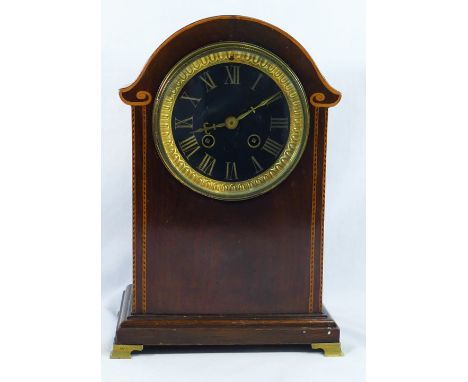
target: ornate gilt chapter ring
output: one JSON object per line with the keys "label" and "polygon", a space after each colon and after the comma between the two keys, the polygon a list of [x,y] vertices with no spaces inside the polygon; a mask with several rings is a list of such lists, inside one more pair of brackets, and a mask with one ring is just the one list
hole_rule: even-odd
{"label": "ornate gilt chapter ring", "polygon": [[[236,42],[225,42],[211,45],[202,48],[183,58],[168,74],[162,83],[157,94],[153,112],[153,136],[159,154],[165,165],[172,175],[185,185],[197,192],[212,198],[226,200],[241,200],[254,197],[273,189],[287,177],[295,167],[303,152],[307,141],[309,126],[309,114],[306,96],[299,80],[289,67],[279,58],[267,50],[251,44]],[[273,79],[283,93],[289,107],[290,119],[290,130],[288,139],[282,152],[273,165],[263,172],[253,178],[237,182],[226,182],[212,179],[201,174],[192,168],[185,160],[177,148],[172,131],[172,115],[175,102],[184,86],[189,80],[204,70],[212,66],[224,63],[237,63],[249,65],[259,70]]]}

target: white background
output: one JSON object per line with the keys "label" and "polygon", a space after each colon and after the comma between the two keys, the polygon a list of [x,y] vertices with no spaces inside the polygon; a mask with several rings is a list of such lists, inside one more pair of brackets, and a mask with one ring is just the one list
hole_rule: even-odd
{"label": "white background", "polygon": [[[105,381],[126,381],[137,375],[144,381],[162,380],[167,381],[191,380],[218,381],[221,374],[226,381],[300,380],[312,374],[321,379],[326,376],[338,382],[345,375],[355,380],[362,380],[364,375],[365,317],[364,297],[365,263],[365,67],[364,1],[317,2],[251,1],[118,1],[104,0],[103,7],[102,83],[103,87],[102,166],[102,244],[103,327],[102,334],[103,376]],[[295,352],[246,352],[179,354],[141,354],[133,357],[133,362],[108,360],[122,291],[131,281],[131,121],[130,107],[121,102],[117,90],[133,82],[154,50],[170,35],[187,24],[206,17],[225,14],[239,14],[262,19],[279,27],[295,37],[308,51],[329,83],[343,94],[341,102],[329,111],[329,124],[326,198],[324,303],[341,328],[343,350],[347,356],[340,359],[325,359],[320,352],[311,353],[302,348]]]}
{"label": "white background", "polygon": [[[468,188],[466,172],[468,162],[466,96],[468,86],[466,40],[466,2],[461,0],[431,1],[423,0],[369,1],[366,14],[367,152],[366,164],[367,234],[366,296],[367,380],[381,382],[410,381],[466,381],[467,305],[466,296]],[[58,0],[2,2],[0,12],[0,41],[2,48],[0,67],[0,173],[0,285],[2,293],[0,320],[2,335],[0,379],[10,381],[99,381],[105,342],[101,344],[100,226],[101,198],[100,148],[101,106],[101,27],[99,3],[94,0],[64,1]],[[330,375],[320,379],[328,382],[344,369],[343,363],[317,357],[311,353],[302,355],[315,365],[299,378],[291,378],[302,354],[262,354],[258,357],[295,357],[288,375],[277,374],[281,361],[268,369],[260,358],[247,363],[232,363],[228,372],[239,373],[242,366],[247,370],[257,367],[272,380],[315,380],[326,368]],[[202,363],[184,366],[189,379],[208,375],[219,358],[207,353]],[[342,91],[323,55],[307,46],[329,81]],[[333,5],[328,17],[334,18],[351,10],[335,2],[327,2]],[[165,380],[147,369],[143,377],[134,372],[129,380]],[[143,359],[136,357],[121,366],[121,375],[128,375],[133,362]],[[326,296],[329,305],[331,290],[336,281],[328,275]],[[176,358],[172,378],[182,375],[180,362]],[[169,357],[149,356],[162,367]],[[331,110],[331,118],[336,118],[342,104]],[[154,47],[149,48],[139,59],[145,60]],[[361,380],[344,374],[339,380]],[[228,374],[215,376],[220,381],[230,378]],[[398,105],[398,113],[391,112],[390,105]],[[307,2],[313,10],[319,2]],[[109,300],[103,299],[104,313]],[[332,223],[327,209],[327,224]]]}

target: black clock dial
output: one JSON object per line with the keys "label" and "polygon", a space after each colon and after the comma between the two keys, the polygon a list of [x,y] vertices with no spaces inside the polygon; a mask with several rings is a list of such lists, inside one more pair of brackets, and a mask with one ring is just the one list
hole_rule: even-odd
{"label": "black clock dial", "polygon": [[190,79],[180,92],[174,106],[172,117],[172,128],[174,139],[180,152],[187,162],[198,172],[212,179],[227,182],[243,181],[255,177],[273,165],[282,152],[288,139],[290,126],[288,105],[281,90],[270,77],[257,69],[245,64],[229,63],[212,66]]}

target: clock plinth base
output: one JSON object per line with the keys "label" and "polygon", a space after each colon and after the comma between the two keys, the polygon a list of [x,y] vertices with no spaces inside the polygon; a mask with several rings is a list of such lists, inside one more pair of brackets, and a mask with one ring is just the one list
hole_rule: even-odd
{"label": "clock plinth base", "polygon": [[[132,288],[130,284],[123,293],[115,337],[113,354],[120,355],[126,353],[128,359],[132,350],[142,350],[143,345],[163,346],[224,345],[308,345],[312,344],[312,348],[319,348],[324,350],[325,355],[337,355],[341,353],[339,341],[340,329],[325,309],[320,313],[296,314],[263,314],[235,315],[231,314],[215,315],[177,315],[131,314],[131,298]],[[120,353],[119,346],[124,346]]]}
{"label": "clock plinth base", "polygon": [[341,345],[338,341],[337,343],[315,343],[311,344],[311,348],[314,349],[319,349],[323,350],[324,356],[329,357],[331,357],[344,356],[344,355],[341,349]]}

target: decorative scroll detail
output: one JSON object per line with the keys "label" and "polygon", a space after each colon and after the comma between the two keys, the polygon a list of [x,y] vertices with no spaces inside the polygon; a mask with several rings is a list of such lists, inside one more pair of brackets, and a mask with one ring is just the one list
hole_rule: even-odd
{"label": "decorative scroll detail", "polygon": [[312,182],[313,186],[312,197],[312,205],[311,228],[311,245],[310,256],[309,263],[310,261],[309,298],[309,303],[308,308],[309,312],[313,312],[315,270],[314,266],[315,260],[315,231],[316,209],[317,168],[318,146],[319,112],[319,108],[315,107],[314,110],[313,153],[313,171]]}
{"label": "decorative scroll detail", "polygon": [[153,98],[151,94],[147,91],[138,91],[136,94],[136,98],[141,101],[130,101],[124,98],[121,89],[120,93],[120,97],[124,103],[125,103],[132,106],[145,106],[149,104],[152,100]]}
{"label": "decorative scroll detail", "polygon": [[326,97],[324,93],[318,92],[317,93],[313,93],[310,97],[310,103],[314,106],[318,108],[331,107],[335,105],[340,101],[341,97],[341,95],[339,96],[335,102],[330,103],[326,103],[322,102],[325,101]]}
{"label": "decorative scroll detail", "polygon": [[146,106],[142,106],[142,129],[143,135],[142,140],[142,312],[146,313],[147,304],[146,306],[147,297],[146,293],[147,281],[146,277],[147,273],[146,265],[147,261],[147,183],[147,115]]}

